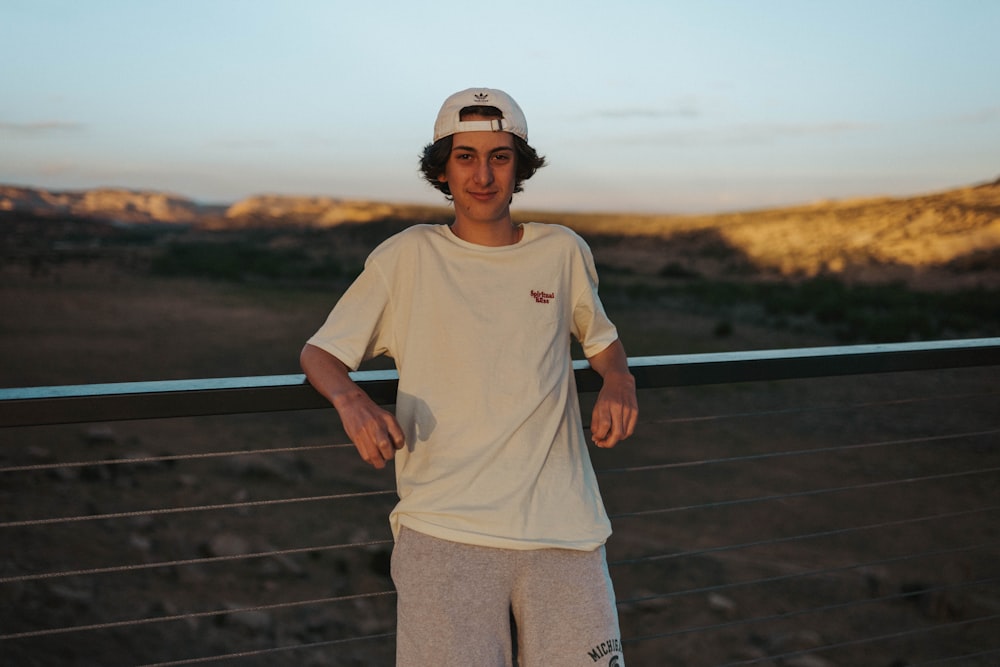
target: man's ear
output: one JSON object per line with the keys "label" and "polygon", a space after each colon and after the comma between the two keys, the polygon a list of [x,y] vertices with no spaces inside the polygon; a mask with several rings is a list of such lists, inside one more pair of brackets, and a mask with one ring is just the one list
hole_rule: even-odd
{"label": "man's ear", "polygon": [[442,183],[447,183],[447,179],[446,175],[443,171],[442,173],[438,175],[437,180]]}

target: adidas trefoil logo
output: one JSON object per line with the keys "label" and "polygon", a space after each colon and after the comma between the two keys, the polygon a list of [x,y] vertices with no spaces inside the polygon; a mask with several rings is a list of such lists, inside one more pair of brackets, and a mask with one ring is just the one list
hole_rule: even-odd
{"label": "adidas trefoil logo", "polygon": [[484,103],[488,102],[489,98],[488,93],[475,93],[474,96],[475,101],[480,103]]}

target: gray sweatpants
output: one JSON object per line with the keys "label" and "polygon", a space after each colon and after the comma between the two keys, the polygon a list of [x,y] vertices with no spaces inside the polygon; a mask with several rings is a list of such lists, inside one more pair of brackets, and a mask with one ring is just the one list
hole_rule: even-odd
{"label": "gray sweatpants", "polygon": [[392,576],[398,593],[397,630],[397,667],[510,667],[513,663],[510,618],[515,618],[518,667],[624,667],[615,601],[603,547],[589,552],[562,549],[510,550],[447,542],[403,527],[392,554]]}

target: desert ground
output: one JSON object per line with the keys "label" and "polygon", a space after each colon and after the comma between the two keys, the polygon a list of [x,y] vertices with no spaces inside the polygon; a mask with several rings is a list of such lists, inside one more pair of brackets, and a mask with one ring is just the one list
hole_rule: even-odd
{"label": "desert ground", "polygon": [[[997,508],[1000,500],[996,368],[647,390],[640,393],[642,420],[636,437],[614,450],[592,452],[615,529],[608,548],[630,666],[754,665],[813,667],[997,664],[1000,600]],[[0,527],[0,635],[93,624],[95,630],[0,640],[0,665],[137,665],[247,652],[240,665],[392,665],[393,601],[387,571],[392,472],[370,470],[356,457],[330,409],[288,413],[0,430],[0,522],[82,516],[75,522]],[[1,220],[5,257],[0,273],[0,387],[14,387],[298,373],[297,350],[322,320],[372,244],[411,220],[370,221],[324,227],[133,228],[22,215]],[[832,239],[795,267],[767,253],[788,230],[751,245],[747,218],[727,217],[711,229],[694,220],[669,234],[574,217],[602,269],[602,295],[631,356],[998,335],[995,249],[985,245],[998,212],[995,185],[986,192],[985,223],[950,223],[951,249],[924,250],[925,263],[904,263],[909,235],[886,228],[845,251]],[[148,508],[239,504],[239,508],[149,515]],[[110,567],[125,571],[46,579],[24,575]],[[836,220],[858,204],[830,203],[820,217]],[[118,620],[166,617],[179,620],[117,626]],[[900,239],[897,250],[878,249],[871,238]],[[239,559],[239,555],[275,549],[288,555]],[[289,497],[318,498],[308,502],[265,504]],[[162,562],[173,565],[135,570],[129,566]],[[339,642],[353,635],[374,637],[366,642]],[[111,512],[120,518],[87,520]]]}

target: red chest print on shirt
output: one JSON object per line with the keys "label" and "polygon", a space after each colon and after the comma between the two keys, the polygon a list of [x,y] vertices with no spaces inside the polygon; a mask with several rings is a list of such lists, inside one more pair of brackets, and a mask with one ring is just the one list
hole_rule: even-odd
{"label": "red chest print on shirt", "polygon": [[531,295],[537,303],[549,303],[555,297],[554,293],[545,292],[540,290],[531,290]]}

